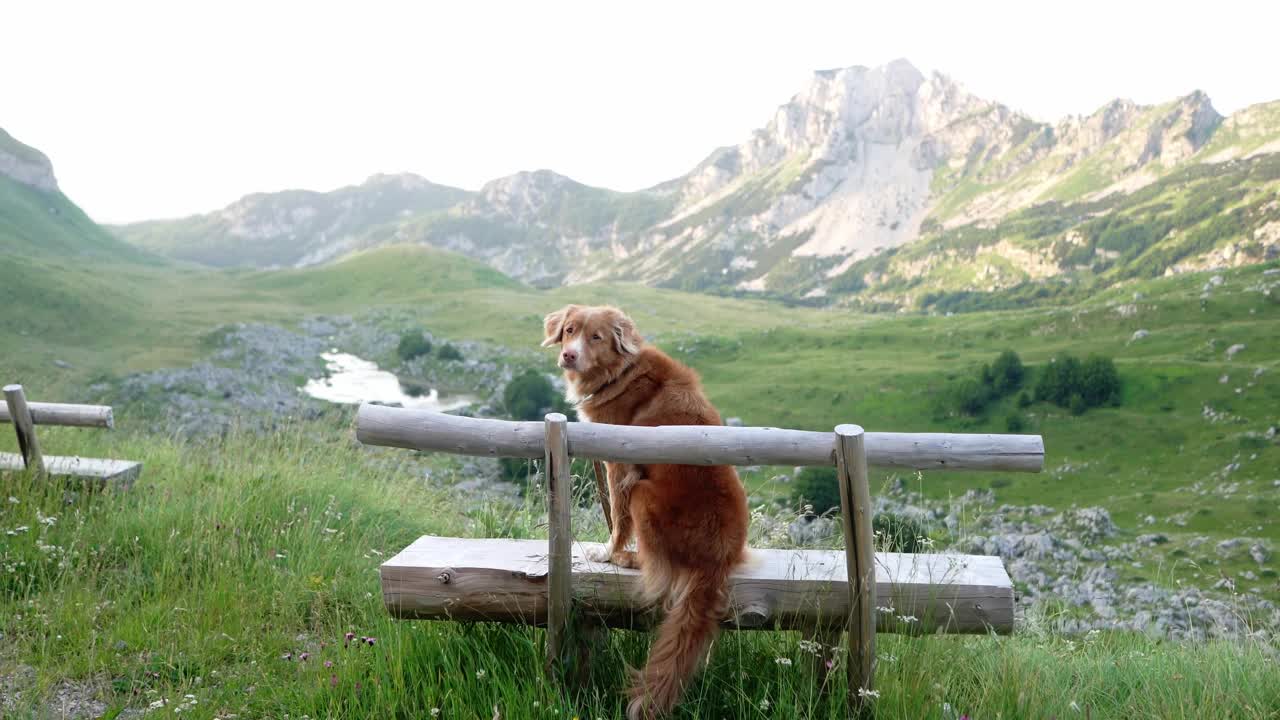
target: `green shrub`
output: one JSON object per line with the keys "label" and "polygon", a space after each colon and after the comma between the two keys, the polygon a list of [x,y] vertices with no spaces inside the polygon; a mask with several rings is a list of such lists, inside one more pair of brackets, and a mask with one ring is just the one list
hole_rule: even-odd
{"label": "green shrub", "polygon": [[1108,404],[1118,405],[1120,398],[1120,379],[1114,363],[1110,358],[1099,356],[1091,356],[1083,364],[1081,370],[1081,383],[1080,392],[1085,402],[1088,407],[1096,407]]}
{"label": "green shrub", "polygon": [[839,510],[840,500],[836,468],[829,466],[810,466],[802,469],[791,485],[791,499],[797,507],[807,503],[812,505],[815,512],[821,515],[832,509]]}
{"label": "green shrub", "polygon": [[1024,419],[1020,414],[1015,412],[1008,415],[1005,422],[1006,431],[1012,433],[1020,433],[1024,431],[1026,426]]}
{"label": "green shrub", "polygon": [[886,551],[895,552],[914,553],[921,552],[925,545],[921,542],[928,537],[923,525],[914,519],[893,513],[886,513],[875,514],[872,522],[873,530],[877,535],[878,543],[877,547]]}
{"label": "green shrub", "polygon": [[1073,393],[1079,391],[1081,367],[1078,359],[1069,355],[1059,355],[1042,369],[1035,390],[1036,400],[1051,402],[1062,407],[1067,407]]}
{"label": "green shrub", "polygon": [[459,361],[463,359],[463,354],[453,345],[449,343],[445,343],[438,348],[437,356],[440,360],[447,361]]}
{"label": "green shrub", "polygon": [[508,416],[516,420],[542,420],[548,412],[559,412],[566,415],[569,420],[576,420],[576,412],[555,389],[549,379],[542,373],[532,368],[513,378],[504,390],[503,400]]}
{"label": "green shrub", "polygon": [[997,357],[994,362],[981,367],[975,377],[963,378],[952,383],[941,396],[939,408],[943,415],[953,411],[972,416],[981,416],[989,404],[1021,388],[1025,375],[1025,368],[1016,352],[1007,349]]}
{"label": "green shrub", "polygon": [[1033,402],[1029,392],[1024,391],[1019,394],[1017,401],[1018,408],[1025,408],[1030,406]]}
{"label": "green shrub", "polygon": [[1083,362],[1073,356],[1064,354],[1056,358],[1041,371],[1035,390],[1037,400],[1051,402],[1061,407],[1069,408],[1074,414],[1081,414],[1089,408],[1110,404],[1119,405],[1121,398],[1121,381],[1114,362],[1109,358],[1098,356],[1091,356]]}
{"label": "green shrub", "polygon": [[1005,350],[996,358],[990,369],[991,383],[995,396],[1002,397],[1019,389],[1022,385],[1025,375],[1025,368],[1018,354],[1012,350]]}
{"label": "green shrub", "polygon": [[556,397],[555,388],[543,373],[530,369],[512,379],[504,390],[504,405],[509,416],[516,420],[541,420],[553,407]]}
{"label": "green shrub", "polygon": [[951,385],[948,391],[948,404],[961,413],[973,416],[980,415],[992,398],[990,387],[982,382],[977,378],[962,378]]}
{"label": "green shrub", "polygon": [[409,331],[401,335],[399,341],[396,352],[398,357],[404,362],[431,353],[432,344],[421,331]]}

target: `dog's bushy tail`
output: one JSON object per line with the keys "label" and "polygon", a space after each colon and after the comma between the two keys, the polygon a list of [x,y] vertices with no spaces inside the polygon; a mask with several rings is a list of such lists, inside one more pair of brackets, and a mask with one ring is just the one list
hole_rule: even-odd
{"label": "dog's bushy tail", "polygon": [[[687,683],[699,669],[719,630],[719,623],[727,609],[727,582],[731,565],[709,569],[655,568],[657,577],[645,577],[651,598],[656,588],[651,580],[670,581],[665,594],[667,613],[658,630],[645,667],[634,675],[627,712],[628,720],[645,720],[667,714],[677,703]],[[650,576],[649,568],[645,567],[645,575]]]}

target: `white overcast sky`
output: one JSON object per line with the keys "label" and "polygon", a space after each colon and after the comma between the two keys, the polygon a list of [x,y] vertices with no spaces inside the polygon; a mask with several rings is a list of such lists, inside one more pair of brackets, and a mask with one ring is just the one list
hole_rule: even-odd
{"label": "white overcast sky", "polygon": [[1203,88],[1223,113],[1280,96],[1280,2],[1081,0],[1070,2],[747,2],[410,2],[165,2],[13,0],[0,13],[0,127],[50,155],[63,190],[100,222],[118,222],[210,211],[250,192],[297,188],[326,190],[361,181],[373,172],[415,172],[434,181],[469,188],[518,170],[549,168],[590,184],[631,191],[682,174],[715,147],[740,142],[806,83],[812,69],[879,64],[904,56],[923,70],[942,70],[974,92],[1047,120],[1087,113],[1117,95],[1152,104]]}

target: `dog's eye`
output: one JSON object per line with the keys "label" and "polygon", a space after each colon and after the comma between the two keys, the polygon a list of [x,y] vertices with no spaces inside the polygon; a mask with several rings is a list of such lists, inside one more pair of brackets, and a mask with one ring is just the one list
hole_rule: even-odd
{"label": "dog's eye", "polygon": [[592,339],[594,341],[599,341],[603,339],[601,335],[597,333],[598,334],[593,334]]}
{"label": "dog's eye", "polygon": [[574,331],[573,327],[572,326],[568,326],[564,331],[566,335],[572,335]]}

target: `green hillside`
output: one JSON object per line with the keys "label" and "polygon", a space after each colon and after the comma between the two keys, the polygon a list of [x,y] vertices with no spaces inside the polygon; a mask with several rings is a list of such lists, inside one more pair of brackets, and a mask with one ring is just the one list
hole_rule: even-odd
{"label": "green hillside", "polygon": [[[683,293],[634,285],[597,285],[548,291],[524,287],[471,260],[418,246],[364,252],[332,266],[284,272],[218,272],[32,261],[29,268],[55,281],[70,310],[40,309],[44,295],[18,295],[0,338],[0,356],[20,359],[18,375],[40,399],[88,399],[85,387],[135,370],[179,366],[207,358],[206,337],[223,324],[258,320],[288,326],[314,313],[399,318],[400,328],[428,328],[437,338],[498,342],[524,363],[541,338],[541,314],[568,301],[618,303],[660,345],[698,369],[720,410],[750,423],[824,430],[851,420],[874,430],[1004,432],[1010,413],[1047,439],[1046,473],[1026,476],[930,473],[918,478],[875,472],[872,493],[887,496],[895,479],[942,502],[971,490],[991,491],[997,504],[1108,507],[1121,530],[1108,546],[1151,531],[1166,538],[1137,564],[1116,564],[1123,581],[1206,587],[1233,576],[1240,592],[1280,598],[1274,573],[1244,581],[1248,559],[1218,557],[1212,544],[1241,535],[1280,543],[1280,487],[1273,485],[1280,449],[1263,431],[1280,423],[1280,276],[1262,267],[1139,281],[1076,304],[957,315],[871,315]],[[515,506],[461,503],[448,483],[471,479],[459,459],[389,450],[369,454],[351,442],[349,413],[201,442],[139,432],[143,419],[122,408],[116,433],[54,428],[41,433],[47,448],[146,461],[143,480],[130,492],[75,498],[23,475],[9,477],[0,528],[14,533],[0,551],[0,678],[23,690],[5,716],[43,718],[42,698],[75,692],[114,713],[154,705],[189,716],[430,716],[433,707],[455,716],[544,717],[531,703],[569,717],[616,717],[627,664],[636,665],[646,651],[642,635],[618,633],[598,649],[596,679],[584,696],[562,697],[538,671],[541,633],[535,629],[392,621],[383,609],[373,569],[419,534],[537,537],[545,533],[543,498],[533,493]],[[1100,718],[1199,717],[1208,703],[1230,718],[1275,717],[1274,648],[1267,639],[1183,643],[1123,632],[1060,636],[1084,609],[1043,603],[1028,612],[1012,638],[880,637],[878,715],[887,718],[929,717],[946,704],[973,717],[1084,716]],[[736,633],[725,637],[678,717],[812,717],[836,714],[843,687],[817,694],[808,656],[793,633]],[[1045,402],[998,401],[979,416],[958,415],[937,406],[952,382],[974,373],[1005,347],[1018,350],[1034,375],[1059,351],[1113,356],[1124,383],[1122,403],[1077,415]],[[743,472],[755,504],[787,495],[773,468]],[[584,510],[573,519],[579,538],[603,539],[600,519]],[[95,273],[126,289],[107,296]],[[346,632],[376,643],[343,647]],[[0,432],[0,450],[13,451],[13,438]],[[53,367],[52,357],[71,359],[71,370]],[[537,367],[552,370],[549,352]]]}
{"label": "green hillside", "polygon": [[158,260],[112,236],[95,223],[78,207],[59,191],[48,192],[20,183],[0,174],[0,255],[45,256],[66,259],[82,258],[87,260],[109,258],[146,262]]}

